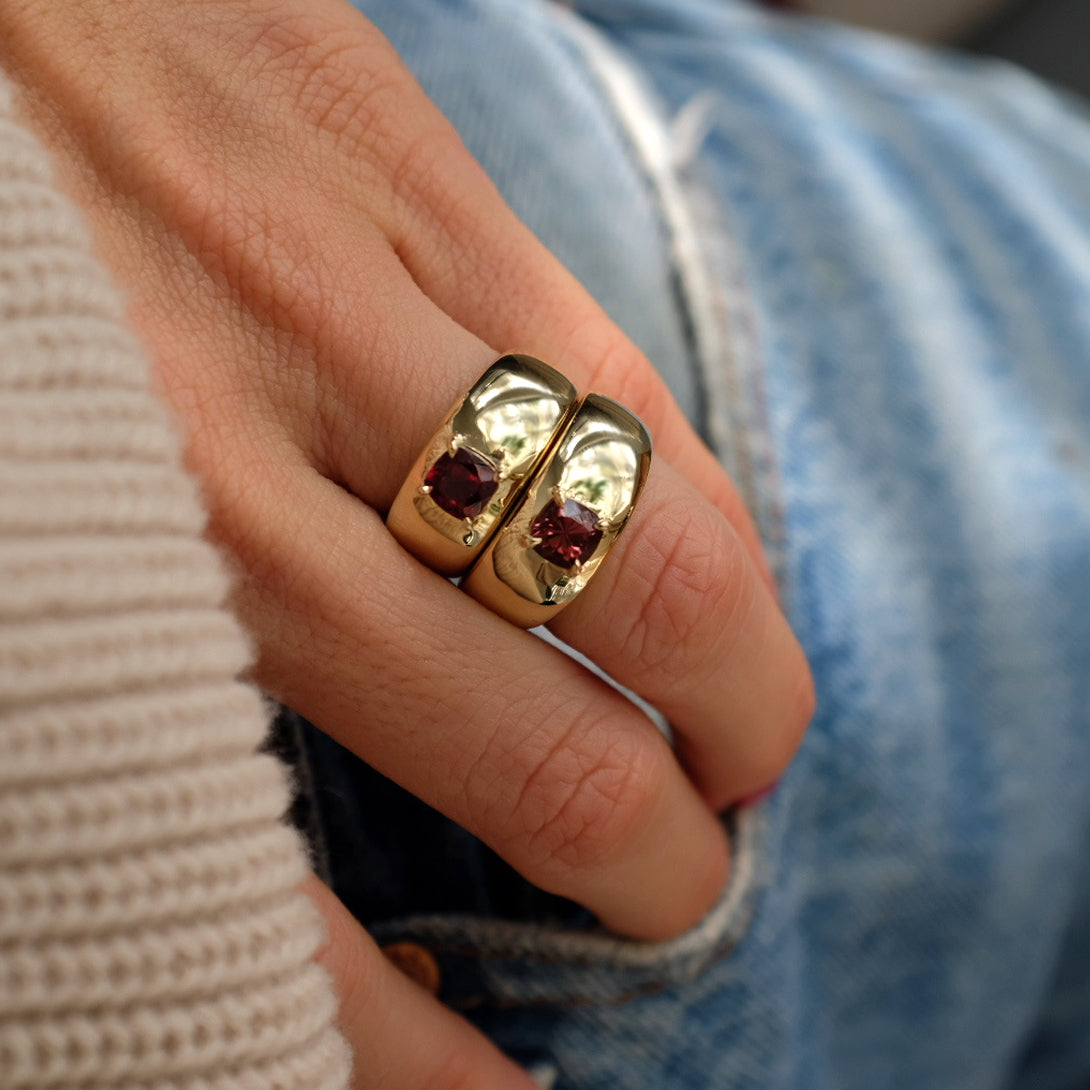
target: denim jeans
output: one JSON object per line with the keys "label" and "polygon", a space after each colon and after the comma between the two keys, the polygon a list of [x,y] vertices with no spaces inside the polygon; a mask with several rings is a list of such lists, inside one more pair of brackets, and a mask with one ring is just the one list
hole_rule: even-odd
{"label": "denim jeans", "polygon": [[1010,67],[931,52],[729,0],[356,0],[390,38],[515,209],[662,369],[685,411],[731,472],[757,520],[791,620],[815,669],[820,708],[796,761],[768,800],[729,816],[735,860],[730,887],[704,922],[675,941],[642,944],[607,934],[579,907],[535,890],[479,843],[313,731],[304,732],[309,818],[319,856],[337,890],[380,941],[409,940],[430,948],[441,966],[443,997],[555,1090],[921,1090],[1073,1090],[1090,1086],[1090,127],[1083,109]]}

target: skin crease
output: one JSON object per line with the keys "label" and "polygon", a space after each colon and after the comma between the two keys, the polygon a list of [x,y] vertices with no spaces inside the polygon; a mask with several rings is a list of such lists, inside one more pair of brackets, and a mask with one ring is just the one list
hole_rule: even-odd
{"label": "skin crease", "polygon": [[[731,483],[690,429],[648,362],[516,219],[378,31],[339,0],[48,2],[0,3],[0,59],[21,90],[21,110],[54,154],[63,182],[90,218],[98,251],[128,295],[132,323],[155,359],[157,379],[186,431],[188,463],[200,479],[211,511],[211,532],[240,573],[233,604],[258,643],[257,681],[395,780],[470,829],[538,885],[584,903],[619,934],[667,939],[695,923],[717,898],[729,870],[728,845],[714,812],[773,783],[791,759],[814,709],[809,668],[778,607],[753,525]],[[663,709],[678,736],[673,752],[648,720],[566,656],[497,619],[398,548],[381,521],[408,467],[449,406],[502,350],[531,351],[561,368],[582,389],[611,395],[642,417],[655,439],[656,460],[642,501],[610,561],[583,595],[552,626],[560,636]],[[324,958],[341,990],[343,1025],[356,1051],[358,1088],[526,1087],[526,1079],[483,1038],[390,966],[327,889],[309,889],[331,927]]]}

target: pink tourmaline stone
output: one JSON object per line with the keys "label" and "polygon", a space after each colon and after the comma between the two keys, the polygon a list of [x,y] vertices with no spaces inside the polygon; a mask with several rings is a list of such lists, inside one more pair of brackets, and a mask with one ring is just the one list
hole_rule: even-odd
{"label": "pink tourmaline stone", "polygon": [[444,511],[459,519],[473,519],[479,516],[498,488],[497,469],[493,464],[475,452],[463,447],[459,449],[452,455],[445,453],[434,463],[425,476],[424,482],[430,489],[430,498]]}
{"label": "pink tourmaline stone", "polygon": [[536,517],[530,529],[531,536],[540,539],[540,543],[534,546],[534,550],[545,559],[561,567],[569,568],[590,558],[602,537],[602,531],[597,525],[599,516],[592,510],[572,499],[567,499],[561,506],[551,499]]}

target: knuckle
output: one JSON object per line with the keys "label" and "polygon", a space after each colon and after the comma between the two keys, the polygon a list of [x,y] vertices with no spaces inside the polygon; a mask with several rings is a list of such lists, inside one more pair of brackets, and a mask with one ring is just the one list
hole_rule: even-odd
{"label": "knuckle", "polygon": [[326,192],[342,173],[352,179],[352,193],[365,192],[370,211],[389,214],[399,184],[411,185],[432,167],[428,160],[437,136],[447,128],[440,115],[419,108],[424,100],[415,82],[386,38],[366,21],[347,21],[274,0],[275,13],[259,12],[253,16],[240,58],[250,85],[259,88],[264,101],[247,112],[247,124],[256,121],[271,149],[282,147],[283,130],[308,133],[308,143],[292,166],[310,175]]}
{"label": "knuckle", "polygon": [[409,209],[418,218],[426,215],[444,219],[457,218],[458,208],[453,206],[457,189],[450,181],[448,172],[452,163],[462,163],[465,153],[455,132],[440,116],[418,125],[387,151],[387,183],[394,199],[403,208]]}
{"label": "knuckle", "polygon": [[665,786],[667,746],[656,734],[632,729],[630,724],[599,720],[575,727],[537,766],[526,781],[516,805],[513,827],[522,831],[528,863],[538,875],[563,877],[566,873],[591,868],[623,850],[634,834],[641,829]]}
{"label": "knuckle", "polygon": [[756,581],[747,567],[742,543],[718,514],[702,505],[676,504],[673,509],[661,510],[647,520],[638,555],[628,559],[627,570],[645,583],[636,592],[616,595],[620,608],[630,611],[618,629],[625,637],[624,656],[655,676],[669,675],[671,685],[700,681],[722,667],[725,654],[755,603]]}
{"label": "knuckle", "polygon": [[255,11],[246,51],[248,71],[275,103],[278,98],[314,129],[333,136],[346,138],[350,143],[381,147],[383,138],[392,135],[397,117],[396,96],[408,81],[385,38],[362,23],[349,25],[298,6],[276,3],[275,15]]}

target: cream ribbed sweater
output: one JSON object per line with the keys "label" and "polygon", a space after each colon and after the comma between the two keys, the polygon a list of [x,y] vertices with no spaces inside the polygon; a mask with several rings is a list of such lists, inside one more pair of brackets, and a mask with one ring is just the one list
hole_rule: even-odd
{"label": "cream ribbed sweater", "polygon": [[321,926],[308,900],[294,890],[307,867],[296,836],[278,821],[287,804],[285,777],[274,759],[253,752],[266,731],[267,713],[257,692],[234,679],[251,657],[243,632],[222,606],[227,582],[213,550],[200,539],[204,518],[195,487],[181,469],[178,438],[149,388],[147,359],[124,327],[119,298],[91,254],[79,216],[52,186],[44,151],[14,119],[11,91],[0,76],[0,1089],[94,1087],[158,1090],[330,1090],[348,1085],[346,1048],[332,1026],[334,1002],[329,980],[309,959],[321,940]]}

